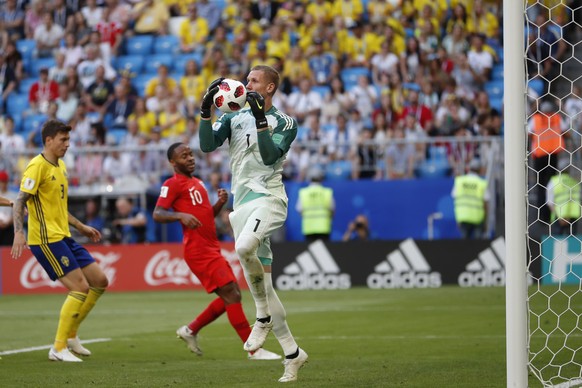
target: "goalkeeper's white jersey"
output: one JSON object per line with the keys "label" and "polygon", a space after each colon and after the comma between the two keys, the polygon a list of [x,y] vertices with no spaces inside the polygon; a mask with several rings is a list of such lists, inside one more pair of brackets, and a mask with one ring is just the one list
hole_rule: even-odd
{"label": "goalkeeper's white jersey", "polygon": [[254,116],[249,108],[233,114],[224,114],[213,124],[213,130],[219,132],[222,139],[228,132],[229,142],[230,166],[232,175],[231,190],[234,196],[235,206],[250,192],[276,196],[287,202],[287,197],[282,179],[283,164],[290,146],[296,135],[297,125],[293,119],[273,106],[266,114],[269,127],[269,131],[274,143],[283,151],[283,155],[272,165],[265,165],[261,157],[257,140],[257,130]]}

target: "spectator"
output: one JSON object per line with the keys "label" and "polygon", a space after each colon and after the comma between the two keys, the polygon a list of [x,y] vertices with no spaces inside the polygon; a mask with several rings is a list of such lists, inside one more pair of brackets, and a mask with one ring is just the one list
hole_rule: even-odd
{"label": "spectator", "polygon": [[463,24],[455,23],[452,27],[452,31],[443,37],[442,46],[446,52],[449,57],[453,57],[457,55],[462,53],[466,53],[469,49],[469,45],[467,41],[466,32]]}
{"label": "spectator", "polygon": [[67,67],[72,66],[76,67],[83,58],[84,54],[83,49],[77,42],[76,38],[75,33],[69,32],[65,36],[65,45],[59,49],[59,52],[63,54],[65,58],[64,62],[64,66]]}
{"label": "spectator", "polygon": [[224,54],[224,58],[230,58],[232,55],[233,45],[229,39],[228,32],[226,28],[222,26],[218,26],[214,32],[211,39],[205,44],[205,51],[208,52],[214,49],[218,49]]}
{"label": "spectator", "polygon": [[178,35],[180,38],[180,48],[183,53],[188,53],[196,51],[200,53],[202,52],[205,43],[209,34],[209,29],[207,20],[198,15],[197,6],[193,3],[188,6],[188,19],[183,21],[180,25]]}
{"label": "spectator", "polygon": [[128,197],[120,197],[115,201],[116,212],[115,217],[111,224],[114,228],[112,232],[113,242],[126,244],[131,243],[142,243],[146,241],[146,225],[147,221],[145,212],[134,205],[134,201]]}
{"label": "spectator", "polygon": [[0,114],[6,113],[6,104],[9,96],[15,89],[17,85],[17,81],[16,76],[12,68],[7,64],[3,55],[0,55],[0,76],[2,77],[2,81],[0,84]]}
{"label": "spectator", "polygon": [[59,94],[59,89],[57,83],[49,79],[49,71],[47,67],[40,68],[40,77],[38,81],[32,84],[29,94],[29,101],[30,111],[34,113],[40,113],[47,114],[49,103],[56,100]]}
{"label": "spectator", "polygon": [[119,143],[119,147],[135,147],[140,145],[140,140],[143,136],[139,132],[139,128],[137,123],[135,120],[127,119],[127,132],[122,138]]}
{"label": "spectator", "polygon": [[74,115],[70,123],[72,130],[70,133],[70,141],[71,145],[76,146],[80,146],[84,145],[89,141],[91,134],[91,125],[92,123],[90,119],[87,115],[87,109],[85,103],[81,101],[78,104]]}
{"label": "spectator", "polygon": [[489,52],[484,49],[485,41],[485,36],[480,34],[474,34],[471,39],[471,48],[468,53],[468,61],[469,65],[473,71],[473,76],[477,84],[481,87],[490,79],[492,67],[493,67],[493,57],[490,52]]}
{"label": "spectator", "polygon": [[43,15],[45,12],[45,2],[42,0],[33,0],[30,7],[26,10],[25,15],[24,30],[26,39],[34,39],[34,32],[39,25],[42,24]]}
{"label": "spectator", "polygon": [[336,57],[331,53],[325,51],[324,43],[322,38],[318,37],[313,39],[313,51],[309,56],[308,61],[314,84],[319,85],[329,85],[334,77],[338,74],[339,70]]}
{"label": "spectator", "polygon": [[388,179],[408,179],[413,178],[414,169],[416,154],[414,146],[405,140],[405,134],[403,130],[399,125],[393,130],[393,138],[394,142],[391,142],[386,151],[386,173]]}
{"label": "spectator", "polygon": [[186,132],[186,119],[182,113],[178,109],[178,102],[174,97],[168,99],[166,108],[159,114],[159,124],[162,131],[161,136],[165,139],[176,139]]}
{"label": "spectator", "polygon": [[452,94],[449,94],[442,105],[438,109],[436,113],[435,123],[441,135],[448,136],[452,136],[459,127],[463,127],[469,124],[470,115],[469,111],[462,106],[458,97]]}
{"label": "spectator", "polygon": [[170,91],[167,86],[161,84],[156,86],[154,96],[147,98],[146,102],[146,106],[147,110],[153,113],[157,116],[164,110],[167,99],[172,96],[171,95]]}
{"label": "spectator", "polygon": [[170,15],[167,7],[163,0],[144,0],[136,3],[133,7],[131,15],[131,18],[133,22],[133,31],[137,34],[149,34],[166,35],[168,31],[167,29],[167,25]]}
{"label": "spectator", "polygon": [[467,19],[467,30],[471,33],[478,34],[482,34],[490,40],[498,42],[500,33],[499,25],[497,17],[492,13],[486,10],[484,6],[483,0],[475,0],[473,4],[473,9],[468,18]]}
{"label": "spectator", "polygon": [[284,61],[284,66],[282,76],[288,78],[292,85],[299,85],[301,79],[308,78],[313,80],[312,72],[309,66],[309,63],[305,57],[302,50],[299,46],[296,46],[291,49],[290,55],[291,56]]}
{"label": "spectator", "polygon": [[357,155],[355,159],[355,164],[352,171],[352,180],[363,179],[369,179],[371,178],[380,179],[382,175],[381,171],[378,167],[378,156],[373,138],[374,133],[372,129],[364,129],[361,133],[357,148]]}
{"label": "spectator", "polygon": [[337,119],[337,124],[326,132],[325,140],[326,148],[326,152],[330,159],[331,160],[353,160],[355,156],[357,142],[358,136],[358,132],[352,128],[348,128],[348,117],[344,114],[340,114]]}
{"label": "spectator", "polygon": [[[114,88],[112,83],[105,78],[105,69],[101,64],[95,68],[94,79],[86,89],[83,99],[89,111],[97,112],[103,115],[108,104],[114,97]],[[90,80],[92,77],[87,76],[86,82]],[[89,71],[89,67],[86,67],[87,71]]]}
{"label": "spectator", "polygon": [[321,96],[316,92],[311,89],[311,80],[308,78],[303,78],[299,84],[299,90],[290,94],[287,103],[286,110],[290,116],[295,117],[298,123],[302,124],[307,116],[311,114],[319,114],[321,109],[322,101]]}
{"label": "spectator", "polygon": [[470,163],[474,158],[476,149],[475,148],[475,143],[470,141],[471,133],[466,126],[460,126],[453,130],[454,140],[447,144],[447,151],[449,163],[453,170],[454,176],[465,174]]}
{"label": "spectator", "polygon": [[98,22],[102,20],[102,17],[104,8],[97,5],[97,0],[85,0],[85,6],[81,8],[81,13],[86,21],[87,25],[92,29],[96,28]]}
{"label": "spectator", "polygon": [[83,97],[85,91],[81,83],[75,66],[68,66],[66,69],[66,77],[63,83],[66,83],[70,93],[75,96],[79,98]]}
{"label": "spectator", "polygon": [[128,98],[128,94],[127,90],[123,85],[117,84],[114,88],[114,97],[107,105],[105,111],[105,115],[111,119],[111,123],[110,128],[119,129],[127,129],[127,120],[131,113],[133,113],[135,103],[133,99]]}
{"label": "spectator", "polygon": [[384,41],[380,47],[380,52],[376,53],[371,59],[372,79],[375,85],[380,83],[380,75],[384,73],[385,74],[391,74],[398,71],[399,65],[399,59],[397,55],[390,51],[390,44],[388,41]]}
{"label": "spectator", "polygon": [[[80,62],[77,68],[77,71],[84,88],[88,88],[95,82],[97,82],[97,74],[99,68],[99,76],[110,81],[115,79],[116,73],[114,69],[107,63],[103,59],[98,57],[99,50],[97,46],[90,44],[86,46],[86,58]],[[103,72],[101,76],[101,71]]]}
{"label": "spectator", "polygon": [[277,14],[280,4],[277,2],[266,0],[258,0],[255,2],[251,3],[251,11],[254,19],[259,21],[260,25],[264,27],[272,24]]}
{"label": "spectator", "polygon": [[307,242],[313,242],[317,240],[329,241],[332,230],[332,223],[335,211],[335,204],[333,194],[333,189],[323,186],[322,184],[324,177],[324,171],[318,168],[313,168],[310,172],[310,184],[306,187],[300,188],[296,206],[296,210],[301,214],[302,222],[302,232],[305,237]]}
{"label": "spectator", "polygon": [[53,23],[53,18],[52,13],[46,12],[43,16],[43,23],[36,28],[34,32],[34,39],[36,42],[37,53],[39,57],[52,57],[54,50],[58,49],[60,42],[64,35],[64,29],[59,25]]}
{"label": "spectator", "polygon": [[76,160],[74,167],[74,171],[76,175],[75,181],[79,183],[82,186],[89,186],[100,183],[105,180],[103,179],[104,171],[104,163],[103,154],[92,149],[97,146],[96,140],[90,136],[84,144],[87,150],[83,155]]}
{"label": "spectator", "polygon": [[23,59],[21,53],[17,49],[16,44],[12,41],[8,41],[5,46],[4,55],[5,63],[11,68],[14,73],[15,79],[19,82],[24,76],[24,72]]}
{"label": "spectator", "polygon": [[131,16],[131,6],[124,1],[116,0],[105,0],[106,6],[103,11],[103,15],[102,20],[107,21],[114,24],[116,29],[123,31],[127,30],[130,22]]}
{"label": "spectator", "polygon": [[174,79],[168,76],[168,68],[165,64],[160,64],[157,69],[157,77],[152,78],[146,85],[145,93],[146,97],[150,97],[154,96],[156,89],[158,85],[162,85],[167,88],[168,91],[172,91],[176,89],[177,83]]}
{"label": "spectator", "polygon": [[7,33],[10,40],[16,41],[24,37],[24,23],[25,15],[22,9],[17,6],[17,0],[6,0],[4,6],[4,10],[0,14],[1,20]]}
{"label": "spectator", "polygon": [[[14,119],[10,116],[4,116],[4,133],[0,135],[0,142],[2,149],[7,150],[11,152],[20,152],[24,151],[25,147],[25,141],[23,137],[19,134],[14,132]],[[5,169],[5,166],[2,167]]]}
{"label": "spectator", "polygon": [[[0,246],[8,246],[12,245],[14,237],[12,206],[0,206]],[[0,198],[4,198],[15,202],[18,193],[9,189],[9,177],[8,172],[4,170],[0,170]]]}
{"label": "spectator", "polygon": [[417,37],[411,36],[406,41],[406,47],[405,51],[400,58],[400,72],[402,75],[402,79],[406,82],[415,82],[417,78],[421,73],[424,65],[424,58],[421,51]]}
{"label": "spectator", "polygon": [[353,102],[351,95],[345,91],[344,84],[339,75],[332,78],[330,85],[331,87],[330,92],[325,95],[322,105],[320,119],[322,124],[335,124],[338,116],[341,112],[345,112],[352,106]]}
{"label": "spectator", "polygon": [[358,83],[350,90],[349,94],[352,101],[354,101],[355,107],[360,113],[361,116],[365,118],[369,118],[377,105],[378,101],[378,93],[376,87],[370,84],[368,76],[364,75],[360,75],[358,78]]}
{"label": "spectator", "polygon": [[95,198],[89,198],[85,203],[85,224],[89,226],[94,228],[100,232],[102,232],[104,228],[105,223],[104,219],[101,215],[101,209],[99,201]]}
{"label": "spectator", "polygon": [[70,94],[69,90],[66,84],[63,83],[58,86],[58,96],[56,100],[57,107],[56,118],[61,121],[65,123],[69,123],[72,119],[75,114],[77,109],[78,101],[77,97]]}
{"label": "spectator", "polygon": [[459,26],[466,31],[468,19],[467,11],[465,6],[462,2],[458,2],[453,8],[451,17],[448,20],[446,26],[446,34],[452,34],[455,26]]}
{"label": "spectator", "polygon": [[118,83],[126,89],[129,98],[134,100],[137,99],[139,94],[135,86],[133,85],[132,80],[136,75],[136,74],[127,69],[124,69],[119,72],[119,76]]}
{"label": "spectator", "polygon": [[65,60],[65,55],[61,52],[55,52],[55,65],[49,68],[49,79],[52,80],[58,84],[63,83],[67,75],[67,70],[64,64]]}
{"label": "spectator", "polygon": [[469,239],[482,238],[487,224],[488,202],[490,197],[487,180],[481,178],[478,174],[480,167],[479,161],[475,159],[469,164],[468,173],[459,175],[455,178],[452,192],[452,196],[454,200],[455,214],[455,218],[462,238]]}
{"label": "spectator", "polygon": [[454,92],[456,95],[467,100],[472,100],[475,98],[475,94],[479,91],[480,85],[477,80],[479,77],[475,69],[472,68],[468,60],[467,54],[463,53],[460,53],[455,56],[455,67],[451,74],[451,75],[455,81],[456,88]]}
{"label": "spectator", "polygon": [[143,98],[138,98],[135,102],[135,106],[133,112],[129,115],[128,120],[136,122],[139,129],[139,133],[143,136],[150,138],[149,137],[153,129],[156,125],[157,121],[155,113],[151,112],[147,109],[146,104]]}
{"label": "spectator", "polygon": [[221,11],[216,5],[214,1],[204,0],[199,0],[197,3],[197,7],[198,15],[202,18],[206,20],[208,25],[209,33],[212,34],[219,25],[221,18]]}
{"label": "spectator", "polygon": [[90,35],[93,30],[87,24],[82,14],[79,12],[74,14],[73,21],[69,26],[65,33],[74,33],[76,37],[77,43],[81,46],[85,46],[89,41]]}
{"label": "spectator", "polygon": [[68,7],[64,0],[53,0],[52,8],[52,12],[53,20],[55,24],[60,26],[64,31],[68,26],[73,23],[73,19],[75,11]]}
{"label": "spectator", "polygon": [[418,121],[425,130],[428,127],[428,123],[432,122],[433,118],[433,113],[428,106],[419,103],[419,90],[415,89],[410,89],[407,96],[406,100],[406,104],[399,119],[401,120],[411,113],[415,115]]}
{"label": "spectator", "polygon": [[370,239],[371,237],[368,218],[364,214],[360,214],[355,217],[355,219],[348,224],[348,227],[343,236],[341,240],[345,242],[350,241],[365,241]]}
{"label": "spectator", "polygon": [[124,25],[120,22],[113,19],[110,13],[110,8],[106,7],[103,11],[102,19],[96,26],[92,33],[98,32],[100,36],[99,42],[109,44],[111,54],[116,55],[123,41]]}

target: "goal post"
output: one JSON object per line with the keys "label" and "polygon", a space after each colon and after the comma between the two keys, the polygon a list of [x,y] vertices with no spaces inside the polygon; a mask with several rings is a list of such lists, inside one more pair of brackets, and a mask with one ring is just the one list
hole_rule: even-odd
{"label": "goal post", "polygon": [[527,386],[528,377],[527,368],[528,361],[527,342],[527,280],[526,251],[527,238],[527,202],[526,195],[527,179],[526,174],[527,152],[526,119],[525,107],[526,95],[525,51],[524,35],[525,11],[525,1],[503,0],[504,24],[503,28],[504,52],[504,146],[505,174],[505,214],[506,262],[506,346],[507,368],[507,387],[523,388]]}

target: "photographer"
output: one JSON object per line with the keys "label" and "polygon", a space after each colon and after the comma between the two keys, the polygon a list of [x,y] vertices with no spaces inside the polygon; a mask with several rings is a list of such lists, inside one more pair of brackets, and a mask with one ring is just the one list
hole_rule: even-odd
{"label": "photographer", "polygon": [[353,221],[349,223],[348,228],[344,234],[342,240],[345,241],[359,240],[362,241],[370,239],[370,232],[369,228],[368,219],[365,215],[361,214],[356,216],[356,217]]}

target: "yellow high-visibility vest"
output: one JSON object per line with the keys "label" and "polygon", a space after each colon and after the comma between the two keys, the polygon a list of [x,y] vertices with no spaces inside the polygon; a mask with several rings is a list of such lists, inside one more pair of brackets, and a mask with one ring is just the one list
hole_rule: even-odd
{"label": "yellow high-visibility vest", "polygon": [[299,190],[299,196],[302,212],[302,231],[304,235],[319,234],[327,234],[331,233],[332,216],[333,190],[319,185],[311,185]]}
{"label": "yellow high-visibility vest", "polygon": [[550,181],[553,185],[552,189],[554,196],[555,210],[552,216],[552,220],[557,218],[566,219],[577,219],[581,216],[580,195],[580,182],[574,179],[569,174],[563,173],[552,177]]}
{"label": "yellow high-visibility vest", "polygon": [[469,174],[456,177],[454,183],[454,204],[455,216],[457,223],[461,222],[478,225],[484,222],[485,216],[484,200],[487,187],[487,181],[477,175]]}

